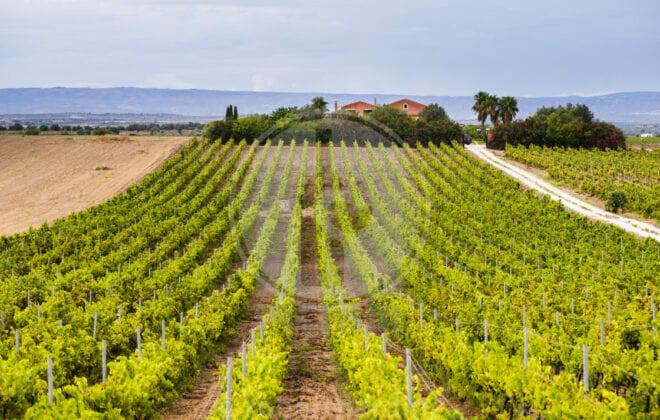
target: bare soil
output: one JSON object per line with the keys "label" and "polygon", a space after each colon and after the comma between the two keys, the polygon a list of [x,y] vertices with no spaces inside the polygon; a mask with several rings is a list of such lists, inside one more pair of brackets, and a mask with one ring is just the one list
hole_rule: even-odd
{"label": "bare soil", "polygon": [[218,347],[207,363],[200,368],[200,373],[192,388],[182,394],[172,405],[161,412],[161,418],[170,420],[206,419],[215,407],[222,392],[218,367],[226,362],[228,356],[236,357],[241,350],[242,344],[250,334],[251,329],[257,327],[275,295],[276,291],[270,282],[265,281],[257,288],[251,297],[249,313],[247,320],[241,323],[236,333],[226,346]]}
{"label": "bare soil", "polygon": [[[378,323],[378,319],[371,305],[371,301],[364,285],[353,271],[349,263],[343,270],[342,279],[350,298],[360,297],[357,305],[362,314],[362,318],[372,332],[379,334],[383,332]],[[366,149],[362,148],[355,153],[349,152],[349,162],[338,162],[338,167],[352,164],[358,185],[364,185],[364,179],[357,165],[357,159],[363,159],[369,171],[377,177],[375,170],[367,154]],[[475,417],[480,415],[479,410],[460,400],[446,390],[441,397],[445,405],[459,411],[467,418]],[[395,278],[397,273],[391,272],[375,250],[371,237],[365,232],[358,231],[361,240],[366,249],[370,252],[370,257],[380,272]],[[414,360],[412,369],[422,380],[422,395],[425,397],[437,387],[420,364]],[[388,352],[405,360],[405,349],[388,339]],[[385,151],[398,167],[403,170],[390,147]],[[387,194],[382,183],[376,179],[376,184],[379,189],[380,194],[387,198]],[[390,181],[394,183],[397,190],[402,188],[396,179],[390,176]],[[365,192],[363,196],[368,203],[372,204],[369,195]],[[345,198],[351,206],[350,194],[345,193]],[[375,150],[376,156],[380,156],[381,150]],[[399,368],[404,369],[403,361]],[[398,289],[398,284],[393,286]]]}
{"label": "bare soil", "polygon": [[[306,211],[303,220],[301,236],[301,273],[297,287],[296,304],[297,308],[288,373],[283,383],[284,389],[279,402],[279,411],[276,416],[281,418],[310,419],[336,419],[353,418],[357,416],[349,401],[343,393],[340,373],[331,360],[332,352],[326,343],[327,327],[327,317],[322,302],[320,282],[318,274],[315,225],[312,211]],[[304,202],[305,206],[311,206],[313,202],[314,179],[313,170],[308,177]]]}
{"label": "bare soil", "polygon": [[[378,323],[377,316],[371,309],[371,300],[367,290],[353,266],[345,255],[343,247],[341,244],[341,235],[338,225],[331,230],[334,246],[332,250],[333,256],[348,297],[353,301],[360,312],[360,316],[362,320],[366,325],[369,331],[378,334],[382,334],[383,330]],[[340,154],[336,154],[336,163],[338,171],[341,175],[340,186],[347,204],[350,217],[354,228],[359,225],[357,222],[357,211],[348,187],[348,182],[345,178],[346,170],[345,166],[352,165],[357,184],[362,187],[364,182],[360,175],[358,166],[352,162],[345,162]],[[356,231],[366,248],[370,251],[370,244],[366,242],[368,235],[363,228],[358,228]],[[354,158],[354,154],[351,146],[348,151],[349,160]],[[378,260],[376,263],[380,271],[384,272],[384,267]],[[363,197],[367,197],[366,191]]]}
{"label": "bare soil", "polygon": [[24,231],[31,227],[38,227],[45,222],[49,223],[72,212],[77,212],[105,201],[141,180],[189,141],[190,137],[71,136],[34,136],[2,135],[0,141],[0,235],[8,235]]}
{"label": "bare soil", "polygon": [[[242,344],[250,334],[250,330],[258,325],[276,294],[276,281],[280,274],[286,253],[285,245],[287,232],[293,206],[293,200],[300,167],[299,157],[295,158],[289,182],[289,189],[286,199],[279,201],[282,207],[271,248],[264,264],[262,280],[251,297],[247,320],[241,323],[235,335],[224,348],[218,347],[207,364],[200,368],[200,373],[191,389],[182,394],[172,405],[164,410],[160,415],[165,419],[206,419],[218,403],[218,399],[222,392],[221,379],[218,375],[218,366],[226,363],[227,356],[237,356],[241,349]],[[260,228],[269,212],[270,205],[275,198],[275,191],[280,180],[276,178],[271,187],[272,191],[262,206],[259,219],[246,236],[244,243],[245,247],[242,251],[246,259],[256,242]],[[286,148],[278,164],[279,174],[283,171],[288,151]],[[266,169],[259,174],[257,185],[254,189],[258,190],[263,181]],[[274,153],[269,153],[266,159],[266,168],[274,162]],[[235,264],[232,271],[242,267],[242,261]],[[253,202],[256,198],[256,194],[252,194],[248,201]],[[299,155],[302,149],[297,149]],[[259,151],[263,154],[263,148]]]}

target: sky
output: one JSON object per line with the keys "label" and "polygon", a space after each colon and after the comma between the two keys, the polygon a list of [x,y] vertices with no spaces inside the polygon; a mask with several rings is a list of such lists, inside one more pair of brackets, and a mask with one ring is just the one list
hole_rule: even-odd
{"label": "sky", "polygon": [[470,96],[482,89],[497,95],[532,96],[592,95],[625,91],[660,91],[660,0],[498,0],[373,1],[261,0],[224,1],[204,0],[0,0],[0,88],[25,87],[114,87],[118,86],[263,91],[361,93]]}

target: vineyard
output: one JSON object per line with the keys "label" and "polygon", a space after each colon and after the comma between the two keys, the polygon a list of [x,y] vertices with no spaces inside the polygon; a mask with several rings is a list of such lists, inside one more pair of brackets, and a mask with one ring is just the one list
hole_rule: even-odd
{"label": "vineyard", "polygon": [[[469,155],[459,145],[388,147],[384,145],[332,143],[326,146],[279,141],[265,143],[192,141],[143,181],[105,203],[23,234],[0,237],[0,418],[170,417],[170,407],[198,385],[197,376],[212,361],[219,359],[213,404],[196,417],[230,418],[317,417],[330,393],[343,400],[324,415],[377,418],[548,417],[660,417],[660,342],[654,297],[660,285],[660,244],[568,212],[560,204],[541,197]],[[566,154],[560,171],[572,177],[586,172],[591,182],[613,182],[600,168],[617,159],[616,152],[577,152],[576,157]],[[656,191],[638,202],[652,203],[660,181],[650,153],[625,172],[647,171],[643,178],[628,179],[632,189]],[[315,355],[319,370],[337,373],[316,378],[314,366],[305,368],[304,353]],[[313,327],[314,341],[300,333],[305,327]],[[537,161],[551,160],[537,150]]]}
{"label": "vineyard", "polygon": [[655,149],[625,150],[599,150],[552,148],[533,146],[527,148],[523,146],[508,146],[505,155],[522,163],[546,170],[549,176],[571,188],[578,189],[590,195],[606,200],[611,191],[619,190],[626,194],[628,204],[628,209],[640,213],[644,216],[660,221],[660,153]]}

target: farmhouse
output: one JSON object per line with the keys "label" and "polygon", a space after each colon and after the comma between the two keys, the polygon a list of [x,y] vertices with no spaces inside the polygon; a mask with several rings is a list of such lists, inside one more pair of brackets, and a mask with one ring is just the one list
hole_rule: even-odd
{"label": "farmhouse", "polygon": [[417,119],[419,114],[425,107],[425,105],[415,101],[405,98],[396,101],[387,105],[398,108],[405,112],[408,115],[414,119]]}
{"label": "farmhouse", "polygon": [[[401,110],[411,117],[417,119],[420,112],[424,109],[425,105],[423,104],[407,98],[404,98],[385,105],[395,107]],[[359,101],[348,104],[341,107],[341,111],[346,111],[353,112],[360,116],[362,116],[369,113],[375,109],[377,105],[375,97],[372,104],[363,101]],[[335,112],[337,109],[337,104],[335,104]]]}
{"label": "farmhouse", "polygon": [[353,112],[360,116],[362,116],[374,110],[376,106],[376,99],[374,99],[373,105],[363,101],[359,101],[348,104],[341,107],[341,111],[346,111]]}

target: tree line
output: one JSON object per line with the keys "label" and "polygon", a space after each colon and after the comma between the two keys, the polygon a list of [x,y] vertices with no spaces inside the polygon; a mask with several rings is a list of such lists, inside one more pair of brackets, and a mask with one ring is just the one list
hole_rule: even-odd
{"label": "tree line", "polygon": [[443,107],[435,103],[426,106],[419,114],[417,119],[414,119],[400,109],[386,105],[376,107],[373,111],[363,118],[375,120],[394,130],[404,141],[410,144],[421,143],[425,145],[431,143],[436,144],[445,143],[449,143],[453,141],[461,141],[463,137],[462,128],[458,123],[450,119]]}
{"label": "tree line", "polygon": [[[230,104],[227,108],[226,119],[209,122],[202,131],[203,136],[212,140],[225,139],[231,138],[252,140],[271,130],[270,137],[276,137],[278,133],[299,122],[318,120],[324,118],[328,112],[328,102],[322,97],[314,97],[310,103],[301,107],[294,106],[277,108],[270,114],[254,115],[238,118],[236,110]],[[339,111],[332,115],[358,121],[369,120],[378,122],[398,135],[402,140],[412,144],[419,142],[424,144],[457,141],[461,140],[463,135],[460,125],[449,118],[445,110],[437,104],[430,104],[421,111],[417,120],[413,119],[402,110],[385,105],[376,107],[372,112],[363,117],[350,113]],[[382,134],[388,135],[385,130],[376,126],[377,132],[383,130]]]}
{"label": "tree line", "polygon": [[[625,147],[625,138],[622,132],[612,124],[597,121],[587,106],[582,104],[540,108],[535,114],[523,120],[514,120],[519,111],[517,100],[511,96],[498,97],[480,90],[474,97],[473,109],[481,126],[480,134],[486,139],[487,148],[504,149],[506,144],[537,145],[552,147],[616,148]],[[462,140],[464,135],[463,127],[451,119],[440,105],[434,103],[426,106],[415,120],[400,109],[386,105],[377,107],[368,114],[362,116],[340,111],[333,114],[355,120],[376,121],[382,125],[376,131],[386,128],[391,130],[407,143],[436,144]],[[228,105],[225,119],[211,122],[204,127],[202,135],[213,140],[234,138],[252,140],[270,130],[270,138],[298,122],[323,118],[328,112],[327,103],[322,96],[312,99],[311,103],[301,107],[279,107],[270,114],[252,115],[240,118],[235,106]],[[493,126],[490,132],[485,129],[488,118]]]}
{"label": "tree line", "polygon": [[[542,107],[533,115],[523,120],[513,121],[519,110],[515,98],[508,96],[500,98],[480,90],[474,97],[474,104],[473,108],[481,125],[481,133],[485,137],[487,147],[494,149],[504,149],[507,144],[528,146],[533,145],[552,147],[560,147],[612,149],[625,148],[625,137],[621,130],[611,124],[595,120],[592,112],[586,105],[569,103],[565,106],[547,107]],[[486,136],[485,122],[488,117],[493,125],[493,130]]]}
{"label": "tree line", "polygon": [[65,134],[88,135],[95,135],[118,134],[121,132],[148,132],[155,134],[166,132],[175,132],[180,135],[184,131],[200,132],[204,124],[195,122],[177,123],[139,123],[115,126],[66,125],[55,124],[25,125],[15,121],[12,125],[8,126],[0,125],[0,132],[5,131],[9,131],[18,132],[25,135],[38,135],[45,132],[53,132]]}

